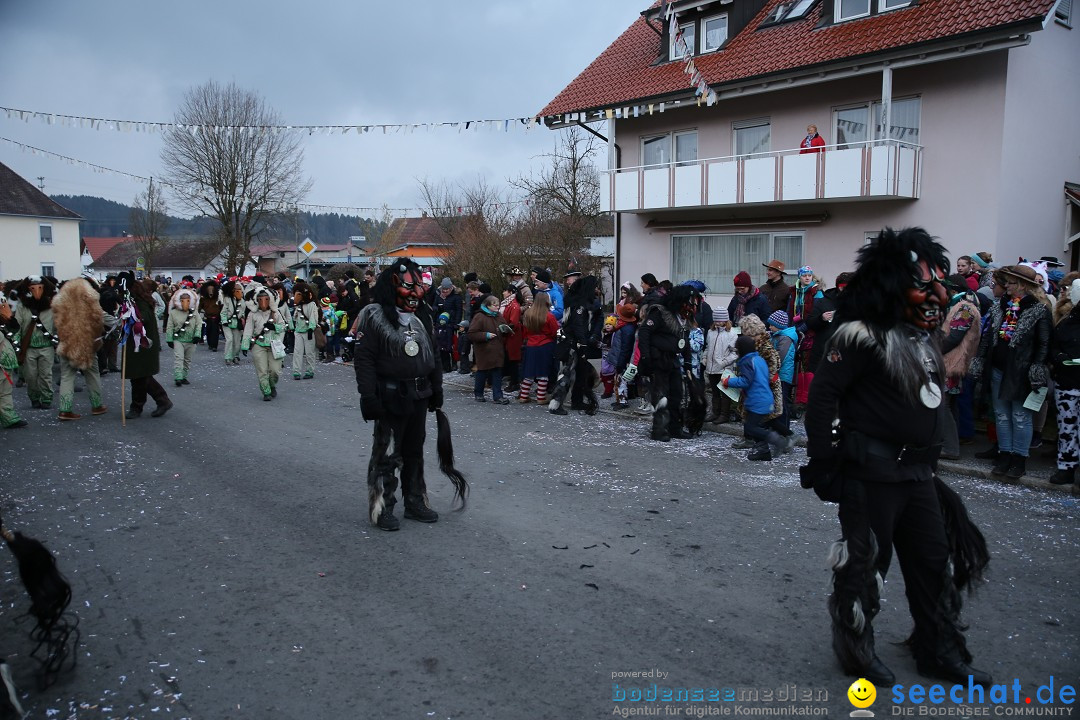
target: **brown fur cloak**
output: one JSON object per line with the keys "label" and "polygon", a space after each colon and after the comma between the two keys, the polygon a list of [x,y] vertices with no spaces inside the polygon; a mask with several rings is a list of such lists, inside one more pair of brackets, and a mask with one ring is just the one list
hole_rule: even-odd
{"label": "brown fur cloak", "polygon": [[102,336],[104,327],[103,312],[99,302],[99,295],[87,281],[81,278],[77,278],[65,282],[52,302],[53,319],[59,343],[57,350],[75,368],[86,369],[92,366],[96,352],[95,343]]}

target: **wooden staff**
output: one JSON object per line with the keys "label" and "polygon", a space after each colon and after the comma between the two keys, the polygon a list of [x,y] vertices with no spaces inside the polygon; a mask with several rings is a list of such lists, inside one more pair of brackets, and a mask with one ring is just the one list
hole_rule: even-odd
{"label": "wooden staff", "polygon": [[126,414],[125,391],[126,363],[126,344],[121,344],[120,349],[122,354],[121,361],[121,409],[122,427],[126,427]]}

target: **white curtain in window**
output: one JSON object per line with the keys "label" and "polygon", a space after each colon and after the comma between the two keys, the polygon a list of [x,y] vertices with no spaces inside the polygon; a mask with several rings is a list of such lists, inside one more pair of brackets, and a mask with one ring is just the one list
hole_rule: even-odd
{"label": "white curtain in window", "polygon": [[771,139],[771,126],[767,123],[743,127],[736,127],[735,132],[735,146],[737,155],[750,155],[758,153],[766,153],[770,151]]}
{"label": "white curtain in window", "polygon": [[705,38],[703,51],[710,51],[718,48],[727,40],[728,26],[727,15],[725,15],[705,20]]}
{"label": "white curtain in window", "polygon": [[[894,100],[892,104],[891,123],[889,138],[919,145],[919,133],[921,102],[919,98],[907,98],[899,100]],[[883,139],[883,127],[881,123],[881,113],[882,107],[880,102],[875,102],[871,108],[875,125],[875,139]]]}
{"label": "white curtain in window", "polygon": [[647,166],[665,164],[669,163],[671,158],[670,135],[655,136],[657,137],[645,138],[643,141],[643,153],[642,164]]}
{"label": "white curtain in window", "polygon": [[698,160],[698,135],[696,131],[691,132],[683,132],[675,135],[675,158],[677,163],[690,163]]}
{"label": "white curtain in window", "polygon": [[866,106],[855,108],[849,108],[836,111],[836,122],[834,143],[838,145],[840,149],[846,149],[849,144],[864,142],[867,138],[868,122],[868,110]]}
{"label": "white curtain in window", "polygon": [[672,237],[672,250],[671,281],[677,284],[690,279],[698,279],[705,283],[712,293],[731,294],[734,275],[745,269],[761,283],[764,277],[763,264],[774,258],[780,259],[789,267],[797,268],[802,262],[802,235],[772,235],[768,233],[745,234],[677,235]]}

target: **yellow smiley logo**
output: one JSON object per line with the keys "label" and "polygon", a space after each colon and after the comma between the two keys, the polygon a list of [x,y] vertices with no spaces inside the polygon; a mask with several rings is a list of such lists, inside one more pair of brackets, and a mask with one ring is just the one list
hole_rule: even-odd
{"label": "yellow smiley logo", "polygon": [[865,679],[861,678],[851,684],[848,690],[848,698],[852,705],[857,708],[864,709],[872,705],[876,698],[876,690],[875,686]]}

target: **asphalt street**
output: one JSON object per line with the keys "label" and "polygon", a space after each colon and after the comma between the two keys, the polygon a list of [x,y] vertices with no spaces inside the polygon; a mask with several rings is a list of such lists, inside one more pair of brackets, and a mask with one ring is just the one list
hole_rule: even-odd
{"label": "asphalt street", "polygon": [[[473,489],[465,512],[449,512],[452,486],[436,469],[433,418],[428,424],[427,475],[432,505],[443,517],[431,526],[403,519],[399,533],[381,532],[367,521],[365,475],[372,427],[362,421],[351,366],[319,366],[315,380],[295,382],[286,372],[276,401],[263,403],[250,359],[231,369],[203,346],[197,349],[189,387],[173,388],[169,352],[160,377],[176,405],[164,418],[140,417],[121,428],[119,376],[104,377],[109,414],[91,418],[85,392],[76,395],[77,422],[59,423],[55,411],[31,411],[24,390],[16,390],[16,404],[32,426],[3,432],[0,504],[6,524],[44,541],[55,553],[75,592],[71,610],[81,622],[76,666],[45,692],[37,691],[24,614],[29,604],[10,554],[0,554],[0,656],[7,656],[31,718],[601,718],[628,707],[687,717],[739,707],[777,708],[792,694],[812,693],[814,700],[800,704],[840,718],[852,711],[845,678],[833,659],[825,604],[831,577],[824,558],[839,529],[834,510],[797,484],[802,449],[771,463],[751,463],[720,433],[666,444],[648,442],[646,422],[610,415],[557,417],[534,405],[475,403],[463,377],[453,376],[446,403],[459,463]],[[1075,496],[946,475],[988,537],[993,557],[988,581],[965,605],[974,664],[1030,697],[1053,676],[1056,686],[1080,680],[1080,508]],[[896,562],[886,580],[883,611],[876,622],[879,654],[905,687],[924,681],[901,645],[911,626]],[[734,689],[745,702],[625,702],[618,692],[663,687]],[[878,688],[877,717],[895,713],[886,688]]]}

